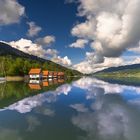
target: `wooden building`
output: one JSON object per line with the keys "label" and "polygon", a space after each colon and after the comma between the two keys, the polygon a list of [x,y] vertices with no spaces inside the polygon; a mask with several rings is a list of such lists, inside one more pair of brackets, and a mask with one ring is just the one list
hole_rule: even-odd
{"label": "wooden building", "polygon": [[44,70],[43,73],[43,78],[48,78],[49,76],[49,71],[48,70]]}
{"label": "wooden building", "polygon": [[42,72],[41,68],[39,68],[33,69],[35,68],[31,69],[29,72],[29,75],[30,79],[41,79],[42,77]]}
{"label": "wooden building", "polygon": [[65,76],[64,72],[58,72],[58,78],[64,78]]}
{"label": "wooden building", "polygon": [[53,71],[49,71],[48,79],[49,78],[53,78]]}
{"label": "wooden building", "polygon": [[50,79],[48,80],[53,79],[64,78],[65,76],[64,72],[59,72],[53,71],[43,70],[43,72],[41,68],[32,68],[29,72],[29,78],[32,80],[37,80],[46,79]]}
{"label": "wooden building", "polygon": [[58,72],[53,72],[53,78],[57,78],[58,76]]}

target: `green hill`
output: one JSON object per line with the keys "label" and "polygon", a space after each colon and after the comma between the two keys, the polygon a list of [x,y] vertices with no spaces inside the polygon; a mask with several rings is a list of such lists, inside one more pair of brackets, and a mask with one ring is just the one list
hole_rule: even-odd
{"label": "green hill", "polygon": [[0,42],[0,76],[2,76],[4,75],[1,67],[3,63],[3,66],[7,76],[22,76],[27,75],[30,69],[33,68],[39,68],[46,69],[52,71],[59,71],[66,72],[64,73],[68,76],[81,75],[81,73],[75,70],[69,69],[65,67],[48,60],[43,59],[36,56],[30,55],[12,47],[9,45],[2,42]]}
{"label": "green hill", "polygon": [[140,64],[135,64],[131,65],[127,65],[123,66],[115,67],[108,68],[98,72],[94,73],[93,75],[100,77],[105,77],[110,78],[108,77],[113,78],[127,78],[125,77],[130,78],[140,78]]}

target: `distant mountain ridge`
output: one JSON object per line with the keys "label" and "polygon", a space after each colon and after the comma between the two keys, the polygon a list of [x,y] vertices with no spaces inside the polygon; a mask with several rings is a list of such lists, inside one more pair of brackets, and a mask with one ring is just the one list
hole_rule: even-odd
{"label": "distant mountain ridge", "polygon": [[97,72],[94,74],[103,73],[103,72],[106,73],[119,71],[130,70],[140,69],[140,64],[133,64],[131,65],[127,65],[115,67],[111,67]]}

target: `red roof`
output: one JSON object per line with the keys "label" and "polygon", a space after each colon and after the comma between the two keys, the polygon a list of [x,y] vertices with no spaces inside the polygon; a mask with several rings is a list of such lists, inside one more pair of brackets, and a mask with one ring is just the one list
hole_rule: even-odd
{"label": "red roof", "polygon": [[49,71],[49,75],[53,75],[53,72],[51,71]]}
{"label": "red roof", "polygon": [[29,74],[40,74],[41,72],[41,68],[37,68],[35,69],[31,69],[29,72]]}
{"label": "red roof", "polygon": [[58,76],[64,76],[64,72],[58,72]]}
{"label": "red roof", "polygon": [[58,72],[54,72],[53,75],[57,76]]}
{"label": "red roof", "polygon": [[43,71],[43,76],[48,76],[49,72],[50,71],[47,70]]}

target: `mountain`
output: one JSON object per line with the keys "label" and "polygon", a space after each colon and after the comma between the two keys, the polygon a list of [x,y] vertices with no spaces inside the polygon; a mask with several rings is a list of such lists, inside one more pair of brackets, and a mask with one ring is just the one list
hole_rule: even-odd
{"label": "mountain", "polygon": [[127,65],[123,66],[115,67],[108,68],[101,71],[99,71],[93,74],[95,76],[101,77],[102,79],[102,77],[109,78],[120,78],[118,79],[126,77],[124,78],[140,78],[140,64],[133,64],[131,65]]}
{"label": "mountain", "polygon": [[[14,57],[18,57],[25,58],[33,60],[36,60],[41,62],[45,62],[46,60],[33,55],[30,55],[19,50],[15,48],[14,48],[7,44],[2,42],[0,42],[0,56],[5,56],[10,55]],[[49,61],[48,59],[47,61]]]}
{"label": "mountain", "polygon": [[132,65],[128,65],[116,67],[112,67],[105,69],[101,71],[96,72],[96,74],[99,73],[106,72],[110,73],[108,72],[114,72],[128,70],[133,70],[140,69],[140,64],[134,64]]}
{"label": "mountain", "polygon": [[[68,76],[81,75],[81,73],[75,70],[69,69],[65,67],[55,63],[49,60],[44,59],[33,55],[30,55],[19,50],[14,48],[7,44],[2,42],[0,42],[0,68],[2,63],[3,63],[5,71],[7,76],[22,76],[27,75],[30,69],[33,68],[37,68],[39,67],[43,69],[47,69],[51,71],[59,71],[66,72],[64,73]],[[4,71],[0,70],[0,76],[3,76],[3,72]]]}

